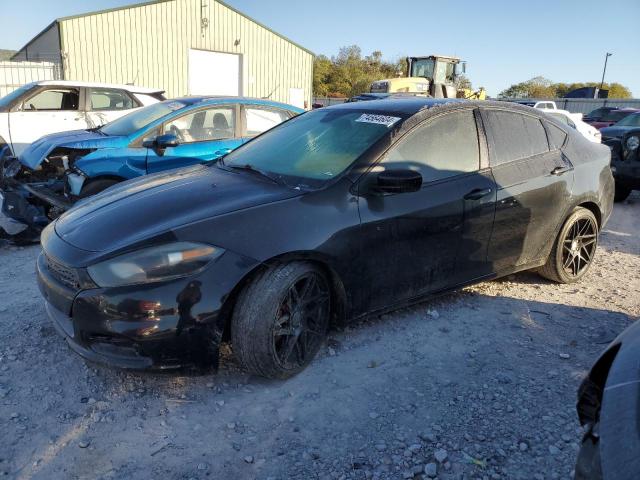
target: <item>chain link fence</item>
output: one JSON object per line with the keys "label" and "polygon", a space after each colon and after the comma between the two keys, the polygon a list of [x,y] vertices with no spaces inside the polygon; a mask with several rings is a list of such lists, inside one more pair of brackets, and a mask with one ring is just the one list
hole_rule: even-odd
{"label": "chain link fence", "polygon": [[36,81],[47,80],[58,80],[62,79],[62,70],[60,64],[52,62],[7,61],[0,61],[0,98],[15,90],[24,84]]}

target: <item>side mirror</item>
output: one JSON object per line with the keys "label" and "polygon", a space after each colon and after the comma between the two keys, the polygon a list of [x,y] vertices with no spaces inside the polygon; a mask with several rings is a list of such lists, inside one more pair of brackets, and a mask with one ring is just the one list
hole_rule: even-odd
{"label": "side mirror", "polygon": [[154,149],[159,156],[163,155],[166,148],[178,146],[180,143],[176,135],[172,133],[166,133],[168,134],[159,135],[154,138],[147,138],[143,139],[142,146],[146,148]]}
{"label": "side mirror", "polygon": [[415,192],[421,189],[423,180],[421,173],[408,169],[391,169],[379,173],[377,177],[377,191],[384,193],[402,193]]}

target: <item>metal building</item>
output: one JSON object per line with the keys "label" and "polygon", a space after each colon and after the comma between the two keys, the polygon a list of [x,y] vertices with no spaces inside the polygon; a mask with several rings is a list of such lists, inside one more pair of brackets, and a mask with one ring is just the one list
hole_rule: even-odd
{"label": "metal building", "polygon": [[158,0],[150,2],[63,18],[55,20],[13,56],[12,60],[57,62],[61,64],[63,79],[115,83],[127,83],[164,89],[170,97],[189,95],[240,95],[277,100],[302,107],[311,105],[312,87],[313,53],[218,0]]}

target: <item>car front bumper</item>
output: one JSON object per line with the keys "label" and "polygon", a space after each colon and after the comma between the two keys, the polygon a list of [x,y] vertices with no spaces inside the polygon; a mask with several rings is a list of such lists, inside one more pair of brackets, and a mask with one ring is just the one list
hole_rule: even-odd
{"label": "car front bumper", "polygon": [[[236,285],[256,263],[227,251],[204,271],[194,276],[160,283],[113,288],[85,288],[69,285],[69,274],[59,274],[62,267],[44,252],[38,258],[36,269],[39,288],[44,298],[48,317],[73,350],[88,360],[127,369],[146,369],[163,370],[191,366],[206,367],[217,366],[219,346],[222,340],[227,318],[226,306]],[[43,235],[43,247],[48,242]]]}
{"label": "car front bumper", "polygon": [[625,161],[613,160],[611,164],[611,169],[616,183],[618,183],[633,189],[640,189],[640,161],[626,160]]}

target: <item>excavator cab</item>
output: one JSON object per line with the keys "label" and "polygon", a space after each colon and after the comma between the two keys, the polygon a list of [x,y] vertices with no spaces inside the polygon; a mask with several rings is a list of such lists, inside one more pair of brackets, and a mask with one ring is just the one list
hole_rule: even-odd
{"label": "excavator cab", "polygon": [[408,77],[416,78],[421,77],[429,80],[429,92],[433,97],[440,98],[454,98],[457,96],[456,81],[459,75],[466,71],[466,62],[461,62],[460,58],[452,57],[431,55],[424,57],[411,57],[407,58],[408,68]]}

